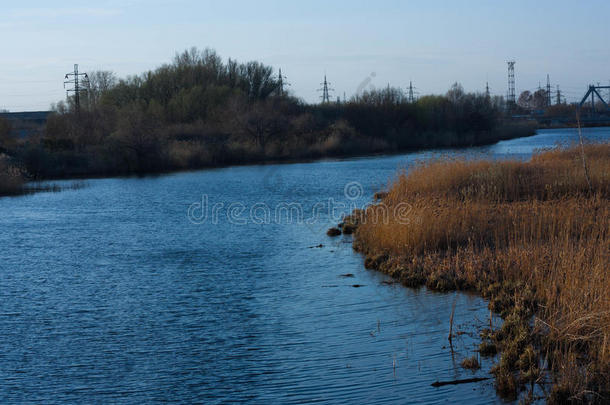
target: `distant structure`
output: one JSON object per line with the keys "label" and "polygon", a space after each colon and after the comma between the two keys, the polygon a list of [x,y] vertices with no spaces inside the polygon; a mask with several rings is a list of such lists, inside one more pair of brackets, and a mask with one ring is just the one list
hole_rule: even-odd
{"label": "distant structure", "polygon": [[552,102],[551,101],[551,87],[549,74],[547,74],[546,94],[546,105],[547,107],[551,106]]}
{"label": "distant structure", "polygon": [[[78,68],[78,64],[74,64],[74,71],[66,74],[65,76],[64,89],[67,85],[71,86],[66,90],[69,97],[70,91],[74,93],[75,110],[77,114],[80,112],[80,93],[88,91],[89,79],[87,73],[79,73]],[[85,84],[84,89],[80,84],[80,79],[81,75],[83,78],[83,84]]]}
{"label": "distant structure", "polygon": [[331,102],[330,101],[330,92],[335,90],[329,87],[330,83],[327,80],[326,74],[325,73],[323,83],[319,84],[323,86],[320,90],[319,88],[318,91],[322,91],[322,96],[321,94],[322,102],[323,104]]}
{"label": "distant structure", "polygon": [[487,80],[486,84],[485,95],[486,99],[490,99],[490,90],[489,85]]}
{"label": "distant structure", "polygon": [[414,94],[412,82],[411,80],[409,84],[408,95],[408,101],[409,103],[413,103],[415,101],[414,96]]}
{"label": "distant structure", "polygon": [[11,130],[12,134],[20,138],[25,138],[44,134],[45,129],[48,116],[53,113],[50,111],[35,111],[33,112],[0,112],[0,118],[8,120],[11,124],[12,129]]}
{"label": "distant structure", "polygon": [[599,100],[606,110],[610,110],[610,106],[608,104],[601,95],[598,90],[606,89],[610,89],[610,86],[601,86],[589,85],[587,92],[579,104],[579,107],[582,108],[590,95],[591,109],[591,114],[595,114],[596,110],[595,109],[595,96],[597,96]]}
{"label": "distant structure", "polygon": [[556,103],[557,105],[561,104],[561,92],[559,86],[560,85],[556,85]]}
{"label": "distant structure", "polygon": [[284,96],[285,94],[284,90],[284,86],[290,86],[290,83],[283,81],[288,78],[282,74],[281,68],[279,69],[278,80],[278,95],[280,96]]}
{"label": "distant structure", "polygon": [[514,68],[516,62],[513,60],[507,62],[508,66],[508,82],[507,105],[511,109],[515,106],[516,102],[515,93],[515,77]]}

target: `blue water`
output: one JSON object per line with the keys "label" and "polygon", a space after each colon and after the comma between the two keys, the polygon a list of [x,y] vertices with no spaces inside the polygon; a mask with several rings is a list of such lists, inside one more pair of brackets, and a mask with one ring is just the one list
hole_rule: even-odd
{"label": "blue water", "polygon": [[[0,403],[144,403],[166,401],[212,403],[240,402],[265,403],[387,403],[498,402],[491,379],[481,383],[431,388],[431,382],[476,376],[488,377],[493,360],[483,360],[483,368],[473,373],[458,367],[463,357],[475,354],[477,329],[488,324],[488,308],[482,299],[464,294],[441,294],[386,284],[386,276],[363,269],[363,259],[352,251],[349,238],[329,239],[324,233],[341,214],[366,203],[402,168],[439,154],[465,153],[496,158],[528,158],[534,149],[577,140],[575,130],[547,130],[535,136],[467,150],[451,150],[295,164],[234,167],[151,177],[88,180],[84,188],[0,199]],[[448,346],[449,316],[455,299],[457,331],[462,331],[452,352]],[[610,128],[585,129],[587,139],[609,139]],[[292,203],[293,216],[280,208]]]}

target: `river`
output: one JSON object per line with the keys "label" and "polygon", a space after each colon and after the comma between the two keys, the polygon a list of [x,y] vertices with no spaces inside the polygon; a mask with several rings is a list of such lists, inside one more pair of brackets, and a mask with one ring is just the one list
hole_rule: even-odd
{"label": "river", "polygon": [[[435,388],[430,383],[459,378],[486,377],[494,359],[483,359],[482,369],[473,373],[458,366],[463,358],[475,354],[478,330],[490,321],[485,300],[461,293],[442,294],[390,284],[386,276],[364,269],[362,257],[352,251],[349,237],[328,238],[324,231],[352,207],[363,206],[401,170],[418,161],[442,154],[527,159],[535,149],[578,140],[575,129],[541,130],[535,136],[507,141],[483,147],[277,165],[242,166],[155,176],[87,180],[85,187],[0,199],[0,402],[81,403],[220,402],[285,403],[321,402],[344,403],[466,402],[471,403],[499,402],[492,381]],[[454,342],[454,353],[448,345],[449,320],[454,300],[456,304],[454,329],[463,332]],[[610,128],[584,129],[585,138],[609,140]]]}

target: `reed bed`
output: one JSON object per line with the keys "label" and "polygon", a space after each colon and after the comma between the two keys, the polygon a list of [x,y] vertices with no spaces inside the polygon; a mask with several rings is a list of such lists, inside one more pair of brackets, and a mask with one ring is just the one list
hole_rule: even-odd
{"label": "reed bed", "polygon": [[[502,354],[494,370],[498,392],[507,397],[516,397],[520,386],[551,381],[552,389],[547,393],[549,402],[578,401],[601,402],[610,401],[610,143],[580,146],[562,147],[538,153],[529,161],[474,161],[447,159],[423,163],[406,173],[400,174],[381,201],[364,211],[355,212],[346,222],[357,225],[353,247],[367,255],[365,265],[388,273],[410,286],[425,285],[432,289],[443,291],[458,289],[477,291],[489,300],[491,309],[501,314],[505,320],[502,329],[484,331],[484,347],[497,346]],[[379,217],[380,210],[388,215]]]}
{"label": "reed bed", "polygon": [[24,180],[20,170],[13,166],[8,163],[6,159],[0,156],[0,196],[5,195],[10,195],[19,194],[23,189]]}

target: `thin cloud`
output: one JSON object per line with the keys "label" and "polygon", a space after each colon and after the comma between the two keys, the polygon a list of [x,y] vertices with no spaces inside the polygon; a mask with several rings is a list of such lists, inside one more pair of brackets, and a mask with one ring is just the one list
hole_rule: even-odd
{"label": "thin cloud", "polygon": [[74,17],[109,17],[121,14],[121,10],[114,8],[25,8],[23,9],[15,9],[10,12],[11,19],[16,18],[51,18]]}

